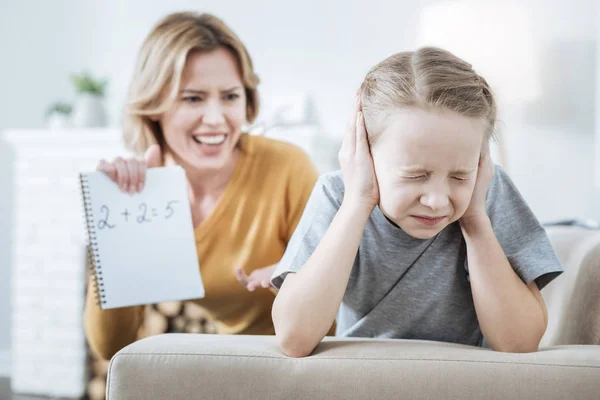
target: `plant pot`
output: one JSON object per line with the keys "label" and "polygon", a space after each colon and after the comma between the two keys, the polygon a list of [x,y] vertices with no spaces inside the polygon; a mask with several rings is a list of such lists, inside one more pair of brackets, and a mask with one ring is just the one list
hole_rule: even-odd
{"label": "plant pot", "polygon": [[65,129],[71,126],[70,116],[66,114],[57,112],[52,112],[48,117],[46,121],[47,127],[50,129]]}
{"label": "plant pot", "polygon": [[107,123],[105,110],[102,97],[87,93],[80,93],[75,102],[73,112],[73,125],[78,128],[91,127],[105,127]]}

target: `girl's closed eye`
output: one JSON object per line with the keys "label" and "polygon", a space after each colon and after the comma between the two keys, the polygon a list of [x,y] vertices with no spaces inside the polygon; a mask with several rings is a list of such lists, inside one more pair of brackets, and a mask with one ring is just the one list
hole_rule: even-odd
{"label": "girl's closed eye", "polygon": [[476,175],[473,173],[465,173],[467,174],[450,175],[450,178],[455,181],[460,183],[465,182],[471,181]]}
{"label": "girl's closed eye", "polygon": [[402,176],[402,178],[409,180],[416,180],[425,179],[428,177],[425,175],[417,175],[413,176]]}
{"label": "girl's closed eye", "polygon": [[465,177],[453,176],[452,179],[459,181],[467,181],[471,178],[469,177]]}
{"label": "girl's closed eye", "polygon": [[[403,179],[408,180],[424,180],[428,178],[428,176],[426,175],[412,175],[408,176],[402,176]],[[451,176],[451,180],[452,179],[456,181],[461,182],[467,181],[471,179],[471,176]]]}

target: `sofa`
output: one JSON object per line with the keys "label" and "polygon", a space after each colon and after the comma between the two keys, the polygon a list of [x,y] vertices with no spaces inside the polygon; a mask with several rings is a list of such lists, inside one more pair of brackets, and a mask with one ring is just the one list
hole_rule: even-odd
{"label": "sofa", "polygon": [[496,352],[489,349],[448,343],[415,340],[385,339],[326,338],[309,357],[296,359],[283,356],[273,336],[242,336],[186,334],[164,334],[143,339],[124,348],[113,357],[109,366],[106,393],[107,399],[347,399],[545,399],[600,399],[600,231],[573,226],[546,227],[548,233],[566,272],[544,288],[542,294],[548,307],[549,323],[538,352],[521,354]]}

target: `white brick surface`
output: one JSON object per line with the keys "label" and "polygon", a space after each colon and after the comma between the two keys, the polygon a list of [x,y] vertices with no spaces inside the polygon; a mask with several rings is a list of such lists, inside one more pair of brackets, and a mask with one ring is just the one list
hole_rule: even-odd
{"label": "white brick surface", "polygon": [[13,241],[11,357],[11,385],[14,392],[63,397],[79,397],[85,392],[86,366],[86,354],[82,315],[84,303],[85,269],[84,223],[79,187],[78,172],[94,170],[99,158],[112,158],[125,153],[121,146],[120,132],[114,130],[91,130],[45,131],[6,131],[2,137],[11,147],[15,155],[15,179],[12,235]]}

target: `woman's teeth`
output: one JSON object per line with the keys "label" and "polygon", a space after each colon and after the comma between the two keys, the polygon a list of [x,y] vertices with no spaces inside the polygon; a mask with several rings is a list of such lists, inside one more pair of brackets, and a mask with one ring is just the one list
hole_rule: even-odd
{"label": "woman's teeth", "polygon": [[207,136],[193,136],[193,139],[198,143],[212,145],[217,145],[221,144],[225,141],[226,135],[222,134],[223,135]]}

